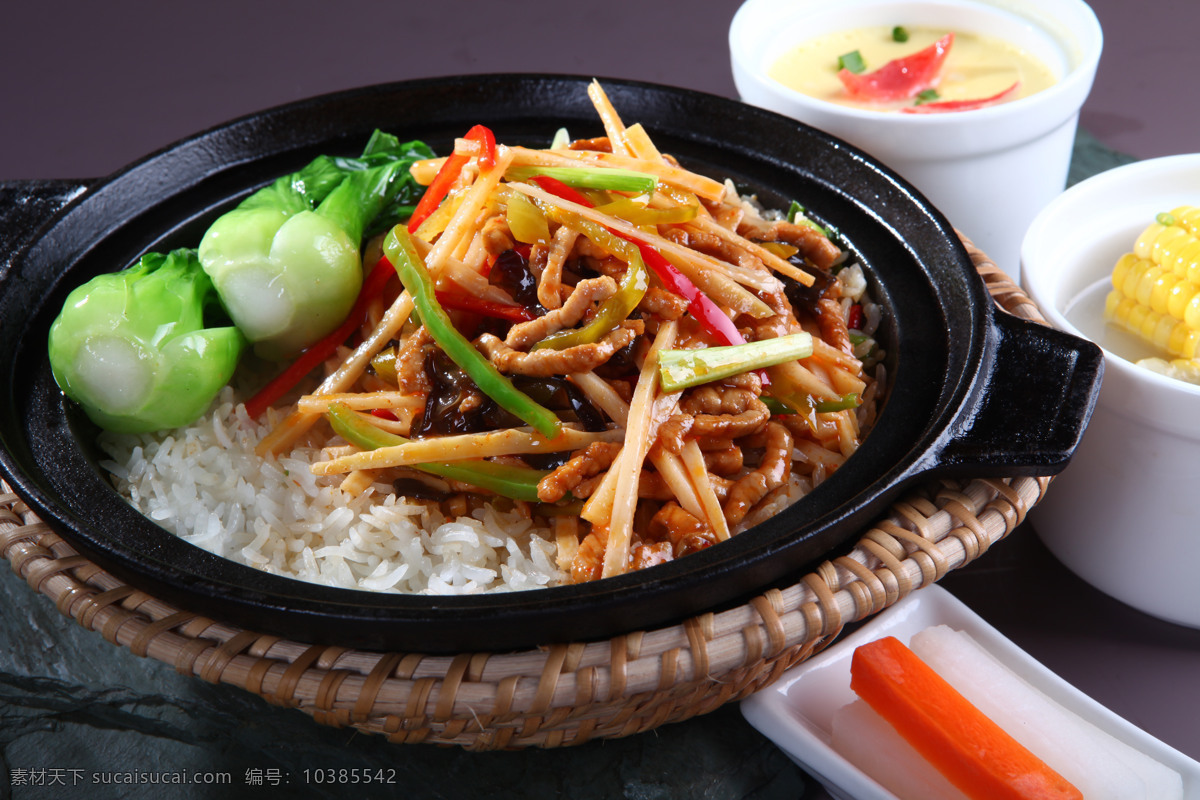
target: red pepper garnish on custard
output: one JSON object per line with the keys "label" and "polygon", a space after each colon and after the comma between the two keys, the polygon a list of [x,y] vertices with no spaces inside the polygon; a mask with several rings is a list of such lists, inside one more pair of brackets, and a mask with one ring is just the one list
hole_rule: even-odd
{"label": "red pepper garnish on custard", "polygon": [[901,109],[902,113],[917,114],[942,113],[977,109],[997,104],[1006,100],[1016,93],[1020,84],[1017,82],[1006,89],[988,98],[931,102]]}
{"label": "red pepper garnish on custard", "polygon": [[[469,156],[455,152],[450,154],[443,163],[434,179],[423,194],[407,224],[410,233],[415,232],[422,222],[433,213],[447,195],[469,160]],[[483,144],[483,152],[479,157],[479,165],[486,170],[495,165],[496,147],[494,134],[490,129],[482,125],[476,125],[463,137]]]}
{"label": "red pepper garnish on custard", "polygon": [[954,33],[950,32],[933,44],[911,55],[893,60],[873,72],[857,74],[847,69],[840,70],[838,76],[845,88],[848,97],[853,100],[869,102],[887,102],[911,98],[935,85],[940,70],[954,39]]}

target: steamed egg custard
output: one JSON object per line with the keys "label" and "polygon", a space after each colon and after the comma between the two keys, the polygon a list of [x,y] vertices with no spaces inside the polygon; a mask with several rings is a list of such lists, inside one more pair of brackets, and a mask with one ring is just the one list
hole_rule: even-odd
{"label": "steamed egg custard", "polygon": [[[837,31],[796,45],[776,60],[769,70],[769,76],[790,88],[821,100],[869,110],[919,112],[964,110],[1022,98],[1052,86],[1058,80],[1052,70],[1030,53],[1002,38],[982,34],[925,27],[878,26]],[[919,75],[923,68],[928,73],[924,82]]]}

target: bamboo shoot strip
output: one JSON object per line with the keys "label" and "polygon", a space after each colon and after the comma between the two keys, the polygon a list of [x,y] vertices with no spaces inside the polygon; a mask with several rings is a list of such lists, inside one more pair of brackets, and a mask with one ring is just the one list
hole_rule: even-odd
{"label": "bamboo shoot strip", "polygon": [[[697,195],[711,202],[722,202],[727,189],[723,183],[660,160],[648,160],[602,152],[581,150],[542,150],[513,146],[513,166],[571,167],[587,166],[626,169],[650,174],[669,186]],[[458,139],[455,152],[472,155],[481,151],[476,143]]]}
{"label": "bamboo shoot strip", "polygon": [[[359,345],[340,367],[323,381],[313,394],[320,395],[344,392],[362,375],[370,361],[399,331],[413,310],[412,296],[404,290],[393,302],[372,334]],[[296,409],[275,426],[260,442],[256,449],[257,455],[279,454],[291,447],[321,418],[321,413]]]}
{"label": "bamboo shoot strip", "polygon": [[630,155],[624,140],[625,127],[619,115],[611,103],[605,91],[597,80],[593,79],[586,90],[602,123],[614,154],[625,156]]}
{"label": "bamboo shoot strip", "polygon": [[[673,493],[679,505],[691,515],[702,521],[706,519],[707,512],[691,480],[688,467],[680,456],[660,446],[651,447],[648,457]],[[705,481],[707,484],[707,473],[705,473]]]}
{"label": "bamboo shoot strip", "polygon": [[547,205],[573,213],[582,218],[605,226],[634,241],[652,246],[660,252],[712,299],[738,311],[760,319],[775,315],[768,305],[730,278],[728,265],[718,259],[695,251],[621,220],[616,219],[576,203],[569,202],[530,184],[515,183],[508,186],[530,196]]}
{"label": "bamboo shoot strip", "polygon": [[707,519],[716,536],[718,541],[726,541],[730,536],[729,527],[720,503],[713,488],[699,443],[696,439],[690,438],[685,441],[682,456],[692,482],[705,514],[701,519]]}
{"label": "bamboo shoot strip", "polygon": [[451,257],[463,239],[470,239],[475,233],[476,221],[488,199],[500,182],[504,171],[511,164],[514,154],[511,148],[501,146],[496,148],[496,164],[494,168],[478,176],[464,196],[460,206],[429,253],[426,259],[426,267],[433,275],[439,275],[443,262]]}
{"label": "bamboo shoot strip", "polygon": [[617,477],[613,500],[609,533],[602,570],[602,578],[627,572],[634,512],[638,496],[639,479],[648,450],[657,433],[654,423],[654,401],[658,391],[658,352],[673,345],[678,323],[671,321],[662,324],[643,363],[629,411],[624,446],[617,460],[610,469],[616,470]]}
{"label": "bamboo shoot strip", "polygon": [[434,462],[449,462],[509,455],[571,451],[582,449],[597,441],[610,442],[622,440],[623,431],[618,428],[594,433],[563,425],[558,436],[549,439],[529,429],[511,429],[475,434],[465,434],[410,441],[403,444],[371,450],[312,464],[312,473],[321,475],[345,473],[355,469],[372,469],[405,466]]}

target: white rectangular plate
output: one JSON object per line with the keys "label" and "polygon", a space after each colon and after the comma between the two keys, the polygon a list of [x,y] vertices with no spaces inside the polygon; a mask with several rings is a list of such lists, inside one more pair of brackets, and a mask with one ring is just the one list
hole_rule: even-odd
{"label": "white rectangular plate", "polygon": [[897,800],[893,795],[836,752],[830,744],[831,719],[837,710],[857,697],[850,688],[850,663],[855,647],[891,634],[907,645],[911,637],[927,627],[943,624],[970,634],[977,642],[1026,681],[1072,713],[1182,774],[1185,800],[1200,800],[1200,764],[1136,727],[1086,695],[1036,661],[936,583],[920,589],[891,607],[827,650],[787,671],[777,682],[740,703],[745,718],[837,798],[844,800]]}

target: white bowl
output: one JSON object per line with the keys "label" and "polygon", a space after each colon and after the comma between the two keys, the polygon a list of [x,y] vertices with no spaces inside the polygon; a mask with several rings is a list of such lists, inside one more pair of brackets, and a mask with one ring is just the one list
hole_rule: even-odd
{"label": "white bowl", "polygon": [[830,745],[833,713],[856,697],[850,686],[850,663],[855,647],[891,634],[907,645],[913,635],[931,626],[944,625],[965,632],[1014,673],[1062,707],[1097,728],[1181,774],[1184,800],[1200,800],[1200,764],[1140,729],[1069,684],[1001,634],[943,588],[935,584],[919,589],[822,653],[790,669],[776,683],[743,701],[740,707],[747,720],[826,787],[829,793],[840,800],[897,800],[896,796],[847,760]]}
{"label": "white bowl", "polygon": [[1093,340],[1105,350],[1105,372],[1095,412],[1071,462],[1031,514],[1032,524],[1049,549],[1070,569],[1103,592],[1156,617],[1200,628],[1200,583],[1195,566],[1200,560],[1200,388],[1140,368],[1131,361],[1149,354],[1151,349],[1103,322],[1103,304],[1114,264],[1158,213],[1180,205],[1200,203],[1200,153],[1149,160],[1110,170],[1076,185],[1052,202],[1032,224],[1022,246],[1023,284],[1051,324]]}
{"label": "white bowl", "polygon": [[[732,20],[729,37],[734,82],[743,101],[790,116],[841,138],[876,157],[910,182],[1013,278],[1018,277],[1020,240],[1039,210],[1065,188],[1080,108],[1091,89],[1102,47],[1102,32],[1093,11],[1081,0],[925,0],[917,3],[888,0],[746,0]],[[913,115],[856,109],[820,100],[789,88],[767,75],[770,67],[790,47],[833,31],[874,25],[922,25],[988,34],[1009,40],[1042,60],[1060,78],[1051,88],[1015,101],[977,110],[941,114]]]}

